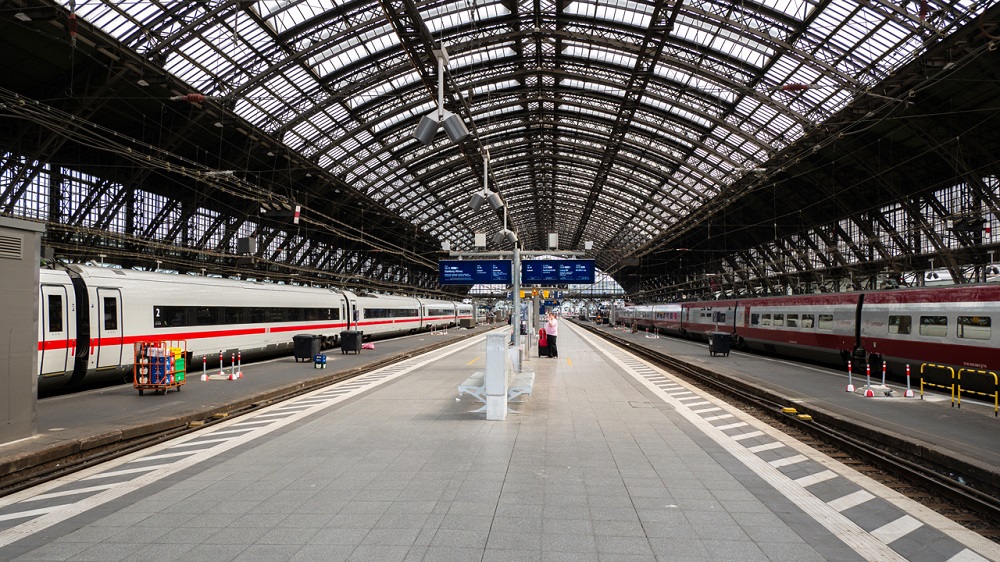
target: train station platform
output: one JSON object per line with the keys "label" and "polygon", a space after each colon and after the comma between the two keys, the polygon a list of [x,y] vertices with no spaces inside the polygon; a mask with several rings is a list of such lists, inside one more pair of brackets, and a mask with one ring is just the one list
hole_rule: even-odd
{"label": "train station platform", "polygon": [[533,393],[504,421],[485,421],[472,397],[457,398],[457,386],[484,361],[485,336],[481,334],[218,424],[195,433],[0,499],[0,559],[9,560],[788,560],[1000,560],[1000,547],[639,359],[564,321],[559,331],[559,359],[535,358],[525,364],[535,372]]}
{"label": "train station platform", "polygon": [[[914,398],[904,398],[905,382],[887,381],[894,394],[890,398],[879,392],[873,397],[865,397],[861,391],[847,393],[848,377],[846,371],[779,358],[735,351],[726,356],[710,356],[707,343],[668,336],[652,337],[647,333],[616,329],[612,325],[586,325],[626,340],[632,345],[651,349],[690,364],[766,389],[801,410],[817,413],[861,427],[871,428],[895,442],[908,444],[907,449],[929,460],[956,459],[959,465],[976,472],[977,477],[1000,486],[1000,442],[996,438],[1000,422],[995,415],[994,404],[963,397],[960,407],[955,407],[951,396],[930,390],[921,399],[919,388],[919,366],[914,366],[911,382]],[[854,374],[851,380],[858,389],[867,383],[865,377]],[[881,373],[872,373],[872,386],[882,386]]]}

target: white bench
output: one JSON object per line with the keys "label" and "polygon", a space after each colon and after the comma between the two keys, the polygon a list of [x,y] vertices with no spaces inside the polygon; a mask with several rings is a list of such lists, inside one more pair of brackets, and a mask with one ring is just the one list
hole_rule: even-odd
{"label": "white bench", "polygon": [[[509,401],[521,396],[530,396],[533,390],[534,372],[526,372],[518,374],[508,371],[507,380],[507,397]],[[484,404],[486,403],[486,397],[485,374],[484,370],[475,372],[458,387],[458,391],[459,395],[466,394],[472,396]]]}

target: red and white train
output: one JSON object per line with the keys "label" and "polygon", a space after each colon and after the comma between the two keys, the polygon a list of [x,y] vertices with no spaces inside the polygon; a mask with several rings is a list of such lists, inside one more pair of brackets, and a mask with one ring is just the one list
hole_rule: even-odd
{"label": "red and white train", "polygon": [[905,376],[906,365],[910,365],[914,382],[918,381],[923,368],[925,379],[948,386],[961,373],[962,388],[996,391],[993,373],[1000,375],[1000,334],[992,334],[992,317],[1000,318],[1000,285],[967,285],[947,288],[922,288],[881,291],[784,296],[618,307],[616,311],[618,323],[634,323],[639,328],[706,341],[710,332],[728,332],[737,347],[808,360],[843,365],[853,359],[853,372],[865,374],[865,363],[871,366],[872,379],[881,378],[882,362],[886,362],[890,377],[900,380]]}
{"label": "red and white train", "polygon": [[471,304],[397,296],[357,295],[347,291],[97,267],[72,265],[62,269],[41,269],[38,326],[39,393],[45,394],[86,384],[121,380],[131,372],[134,342],[154,340],[186,340],[190,357],[215,359],[221,351],[228,357],[238,350],[245,360],[291,352],[295,333],[321,334],[325,347],[335,346],[341,330],[361,330],[365,339],[388,337],[459,325],[460,320],[474,317]]}

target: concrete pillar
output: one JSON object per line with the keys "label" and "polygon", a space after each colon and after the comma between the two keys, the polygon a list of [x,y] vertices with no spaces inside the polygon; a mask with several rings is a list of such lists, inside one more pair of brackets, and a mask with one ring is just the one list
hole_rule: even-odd
{"label": "concrete pillar", "polygon": [[0,285],[0,322],[0,444],[33,436],[37,428],[38,333],[40,240],[45,228],[42,224],[0,216],[0,269],[3,281]]}

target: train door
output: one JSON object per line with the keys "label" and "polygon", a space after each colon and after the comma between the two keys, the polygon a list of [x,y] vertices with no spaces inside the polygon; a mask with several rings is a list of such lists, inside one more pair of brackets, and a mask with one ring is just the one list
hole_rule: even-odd
{"label": "train door", "polygon": [[41,285],[41,332],[39,357],[40,369],[40,375],[61,375],[71,368],[70,360],[69,323],[69,301],[66,287],[58,285]]}
{"label": "train door", "polygon": [[119,289],[98,288],[97,292],[98,324],[96,348],[98,369],[120,366],[122,362],[122,319],[121,294]]}

